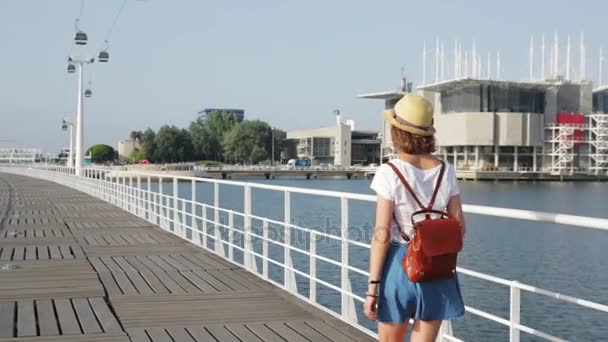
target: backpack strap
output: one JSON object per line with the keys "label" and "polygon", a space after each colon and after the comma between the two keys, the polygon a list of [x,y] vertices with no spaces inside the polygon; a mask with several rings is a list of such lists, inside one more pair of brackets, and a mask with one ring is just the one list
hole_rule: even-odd
{"label": "backpack strap", "polygon": [[410,194],[421,209],[426,209],[426,208],[418,198],[417,196],[403,175],[400,171],[393,163],[389,161],[387,163],[393,170],[396,173],[400,180],[402,182],[406,189]]}
{"label": "backpack strap", "polygon": [[441,163],[441,167],[437,182],[429,204],[426,209],[430,211],[434,210],[433,209],[433,206],[442,182],[443,177],[445,172],[445,163],[444,161],[440,161]]}

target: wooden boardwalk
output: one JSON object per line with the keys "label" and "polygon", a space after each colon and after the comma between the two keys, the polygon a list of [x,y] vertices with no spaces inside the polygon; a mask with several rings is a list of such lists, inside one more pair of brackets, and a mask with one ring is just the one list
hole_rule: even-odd
{"label": "wooden boardwalk", "polygon": [[291,296],[261,279],[213,254],[188,243],[116,207],[78,191],[51,182],[25,177],[0,173],[0,342],[21,341],[245,341],[373,341],[371,337],[323,312]]}

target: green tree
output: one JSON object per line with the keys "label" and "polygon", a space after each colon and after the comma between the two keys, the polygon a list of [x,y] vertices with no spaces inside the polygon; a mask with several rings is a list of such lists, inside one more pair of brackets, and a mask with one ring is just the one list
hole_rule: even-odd
{"label": "green tree", "polygon": [[111,146],[103,144],[92,145],[87,151],[86,154],[90,154],[92,162],[97,163],[101,163],[115,160],[115,151]]}
{"label": "green tree", "polygon": [[136,163],[140,161],[141,160],[145,160],[146,158],[145,152],[141,149],[136,149],[131,153],[130,158],[130,162],[132,163]]}
{"label": "green tree", "polygon": [[156,147],[156,155],[157,161],[164,162],[176,162],[191,161],[193,158],[193,149],[191,140],[188,131],[184,129],[180,129],[174,126],[165,125],[161,127],[156,135],[155,141]]}
{"label": "green tree", "polygon": [[157,158],[156,157],[156,152],[157,148],[156,143],[156,133],[152,129],[148,128],[142,133],[141,142],[145,158],[151,162],[156,162]]}
{"label": "green tree", "polygon": [[130,136],[131,140],[135,141],[137,144],[141,144],[142,143],[143,133],[142,131],[131,131]]}
{"label": "green tree", "polygon": [[196,158],[201,159],[206,159],[220,161],[224,160],[222,144],[225,136],[238,122],[233,112],[212,112],[203,117],[199,118],[190,125],[190,134]]}
{"label": "green tree", "polygon": [[222,146],[228,160],[233,162],[240,161],[251,163],[256,163],[265,160],[270,156],[272,133],[272,128],[265,122],[258,120],[248,121],[250,120],[241,123],[233,127],[223,139]]}

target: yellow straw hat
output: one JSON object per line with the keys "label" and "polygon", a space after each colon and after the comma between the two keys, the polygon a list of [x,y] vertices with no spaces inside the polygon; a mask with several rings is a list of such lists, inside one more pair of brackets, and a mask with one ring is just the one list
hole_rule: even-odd
{"label": "yellow straw hat", "polygon": [[390,124],[402,130],[416,135],[425,136],[430,136],[434,134],[435,130],[433,127],[433,109],[432,104],[423,97],[416,95],[409,94],[404,96],[398,101],[393,109],[385,110],[383,113],[384,119]]}

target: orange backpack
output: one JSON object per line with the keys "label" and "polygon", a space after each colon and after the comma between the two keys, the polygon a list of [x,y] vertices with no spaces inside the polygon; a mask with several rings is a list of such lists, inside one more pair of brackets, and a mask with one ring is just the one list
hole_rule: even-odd
{"label": "orange backpack", "polygon": [[[405,187],[421,209],[412,214],[411,220],[414,231],[414,236],[411,240],[403,231],[394,217],[404,240],[408,242],[408,251],[401,264],[411,282],[423,282],[454,277],[456,273],[457,256],[463,246],[462,226],[458,220],[450,217],[446,211],[434,210],[433,206],[445,172],[445,163],[441,160],[441,170],[429,204],[425,207],[420,201],[403,175],[393,163],[387,162],[398,176]],[[424,219],[419,221],[413,220],[416,215],[425,215]],[[431,214],[438,214],[439,218],[433,218]]]}

